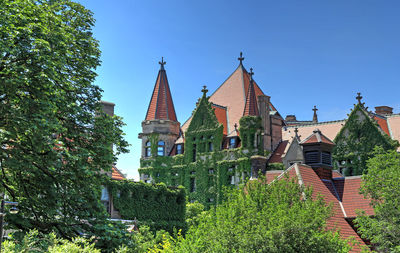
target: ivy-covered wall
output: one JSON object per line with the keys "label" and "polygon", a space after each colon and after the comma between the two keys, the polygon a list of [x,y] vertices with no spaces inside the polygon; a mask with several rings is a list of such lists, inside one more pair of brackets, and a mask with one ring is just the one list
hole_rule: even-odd
{"label": "ivy-covered wall", "polygon": [[373,150],[376,145],[381,146],[386,150],[390,149],[394,149],[398,146],[398,142],[393,140],[386,134],[380,130],[378,125],[375,120],[371,119],[366,111],[361,104],[357,104],[353,109],[348,118],[345,124],[337,135],[333,141],[337,144],[334,148],[332,157],[334,162],[335,169],[342,169],[345,176],[360,175],[366,172],[366,162],[370,157]]}
{"label": "ivy-covered wall", "polygon": [[163,229],[172,233],[174,228],[186,230],[185,218],[186,198],[185,190],[182,186],[178,187],[168,187],[164,184],[148,184],[141,182],[136,182],[125,180],[119,181],[113,180],[109,182],[108,187],[113,197],[113,202],[114,206],[119,212],[122,219],[127,219],[132,220],[136,218],[140,223],[148,225],[153,229],[158,230]]}
{"label": "ivy-covered wall", "polygon": [[[210,102],[204,91],[204,93],[192,115],[191,121],[185,133],[184,154],[170,157],[168,156],[163,157],[155,155],[149,158],[141,159],[139,173],[150,178],[152,183],[163,182],[168,185],[181,185],[185,187],[189,201],[198,201],[208,208],[222,200],[222,191],[225,186],[235,186],[244,181],[251,176],[251,164],[250,157],[253,155],[265,155],[260,134],[262,129],[261,124],[261,118],[254,116],[245,116],[240,121],[240,136],[242,140],[242,146],[238,148],[222,150],[223,134],[223,125],[218,122]],[[157,141],[155,137],[152,143]]]}

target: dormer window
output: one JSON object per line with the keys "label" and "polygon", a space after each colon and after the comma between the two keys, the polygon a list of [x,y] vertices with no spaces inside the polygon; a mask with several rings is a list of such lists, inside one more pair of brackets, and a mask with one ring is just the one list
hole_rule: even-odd
{"label": "dormer window", "polygon": [[181,144],[177,144],[176,149],[176,153],[179,154],[183,154],[183,145]]}
{"label": "dormer window", "polygon": [[236,148],[236,138],[234,137],[232,138],[230,138],[229,141],[229,149],[230,149]]}
{"label": "dormer window", "polygon": [[150,141],[147,141],[145,144],[145,157],[150,157],[151,155],[151,145]]}
{"label": "dormer window", "polygon": [[164,156],[165,154],[165,142],[163,141],[158,141],[157,154],[159,156]]}

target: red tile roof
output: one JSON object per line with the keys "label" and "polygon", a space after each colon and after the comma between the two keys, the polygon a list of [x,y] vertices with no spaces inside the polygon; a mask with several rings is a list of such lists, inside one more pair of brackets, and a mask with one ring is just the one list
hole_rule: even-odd
{"label": "red tile roof", "polygon": [[[294,164],[282,173],[287,173],[290,178],[295,177],[299,180],[299,183],[313,188],[313,197],[320,195],[323,197],[326,203],[332,203],[333,216],[327,220],[327,225],[328,229],[340,229],[341,236],[345,239],[352,237],[360,244],[353,247],[352,252],[361,252],[361,247],[366,245],[365,243],[354,230],[350,224],[346,219],[350,217],[354,217],[355,212],[354,211],[359,208],[365,210],[368,215],[373,215],[373,210],[369,205],[369,201],[364,199],[362,195],[359,194],[358,190],[360,186],[361,179],[356,177],[346,179],[342,178],[336,178],[332,180],[320,179],[313,169],[306,165],[302,165]],[[267,171],[266,176],[268,184],[272,181],[271,178],[277,176],[278,171],[275,173],[270,173]],[[278,179],[285,177],[279,176]]]}
{"label": "red tile roof", "polygon": [[114,180],[122,180],[127,178],[117,169],[117,168],[113,166],[112,169],[112,177],[110,177]]}
{"label": "red tile roof", "polygon": [[374,117],[373,117],[381,128],[386,134],[390,136],[390,132],[389,132],[387,120],[386,118],[382,116],[374,115]]}
{"label": "red tile roof", "polygon": [[146,120],[162,119],[166,120],[177,121],[177,119],[170,90],[166,73],[162,63],[159,71],[151,99],[146,116]]}
{"label": "red tile roof", "polygon": [[302,141],[301,140],[301,144],[308,144],[319,143],[323,143],[331,145],[335,145],[329,138],[322,134],[320,130],[319,129],[315,129],[312,134]]}
{"label": "red tile roof", "polygon": [[282,163],[282,156],[289,142],[287,140],[285,141],[280,142],[276,149],[273,152],[271,156],[268,161],[268,163]]}
{"label": "red tile roof", "polygon": [[217,118],[218,122],[222,124],[224,126],[223,133],[225,135],[227,135],[227,123],[228,125],[227,116],[227,109],[226,107],[214,104],[212,104],[212,108],[214,108],[214,112]]}
{"label": "red tile roof", "polygon": [[244,110],[243,112],[243,116],[249,116],[247,115],[255,116],[259,116],[259,112],[258,107],[256,95],[254,85],[254,81],[252,77],[253,73],[254,72],[251,72],[250,81],[248,86]]}
{"label": "red tile roof", "polygon": [[[209,101],[213,103],[227,107],[228,124],[228,128],[227,132],[230,133],[234,128],[234,123],[239,124],[239,120],[243,115],[244,109],[245,107],[246,97],[250,83],[250,76],[241,63],[238,67],[227,79],[210,97]],[[257,101],[259,95],[265,95],[255,81],[253,82],[256,99]],[[270,109],[276,112],[276,109],[270,102]]]}

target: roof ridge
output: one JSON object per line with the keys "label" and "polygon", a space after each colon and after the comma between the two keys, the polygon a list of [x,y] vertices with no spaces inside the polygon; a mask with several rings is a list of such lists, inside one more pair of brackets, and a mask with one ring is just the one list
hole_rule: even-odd
{"label": "roof ridge", "polygon": [[311,124],[298,125],[292,126],[288,126],[285,128],[292,128],[307,127],[315,125],[315,126],[327,124],[331,124],[341,122],[343,122],[347,120],[345,119],[342,120],[328,121],[315,123]]}

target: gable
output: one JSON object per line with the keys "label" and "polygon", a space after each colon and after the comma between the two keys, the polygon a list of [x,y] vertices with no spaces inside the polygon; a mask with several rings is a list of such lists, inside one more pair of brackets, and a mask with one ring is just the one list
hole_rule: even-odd
{"label": "gable", "polygon": [[190,132],[202,130],[209,130],[218,128],[220,125],[215,114],[215,112],[211,105],[211,104],[206,96],[206,93],[204,93],[198,104],[198,105],[194,111],[189,125],[186,132]]}

